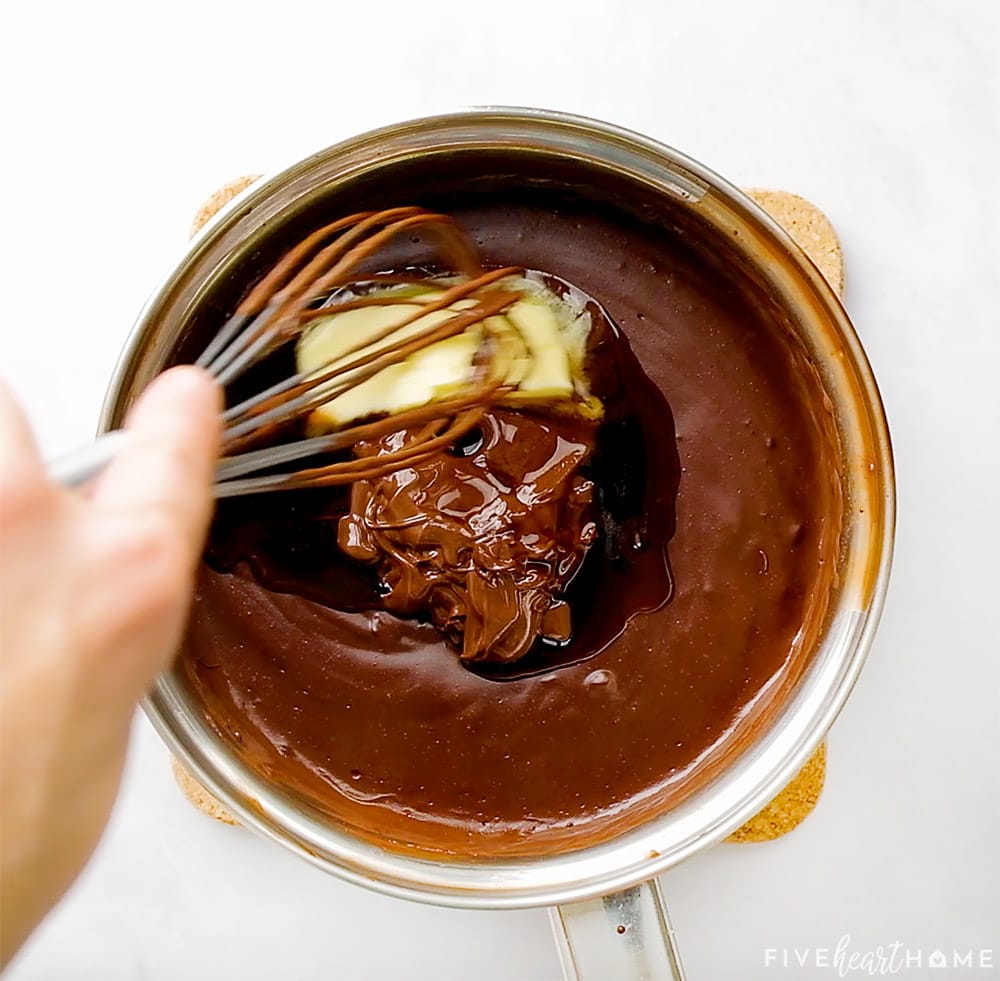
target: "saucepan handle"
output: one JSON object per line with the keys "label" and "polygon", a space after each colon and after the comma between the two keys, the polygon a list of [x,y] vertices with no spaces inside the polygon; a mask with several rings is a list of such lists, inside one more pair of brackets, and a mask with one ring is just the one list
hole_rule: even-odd
{"label": "saucepan handle", "polygon": [[588,901],[562,905],[550,909],[550,917],[566,981],[684,981],[685,976],[664,900],[658,882],[651,880],[642,885],[611,895]]}

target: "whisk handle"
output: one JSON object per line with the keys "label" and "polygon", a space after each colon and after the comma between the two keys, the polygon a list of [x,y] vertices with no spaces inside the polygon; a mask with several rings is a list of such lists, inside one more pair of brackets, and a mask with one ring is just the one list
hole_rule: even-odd
{"label": "whisk handle", "polygon": [[47,464],[47,472],[50,480],[68,487],[77,487],[85,483],[102,472],[117,454],[127,438],[127,434],[121,430],[113,430],[99,436],[90,444],[62,456]]}

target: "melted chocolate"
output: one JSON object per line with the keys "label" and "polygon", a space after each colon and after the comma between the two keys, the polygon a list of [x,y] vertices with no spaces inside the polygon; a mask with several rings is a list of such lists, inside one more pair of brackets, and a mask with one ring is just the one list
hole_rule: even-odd
{"label": "melted chocolate", "polygon": [[[484,413],[475,439],[420,464],[353,484],[350,513],[339,520],[340,549],[353,558],[379,565],[383,608],[400,616],[429,612],[432,622],[458,646],[464,661],[517,662],[539,638],[563,645],[571,640],[570,608],[560,595],[575,575],[598,531],[591,512],[593,484],[579,473],[592,453],[594,425],[569,419],[494,409]],[[407,446],[411,434],[406,430],[358,448],[359,457],[378,456]]]}
{"label": "melted chocolate", "polygon": [[[507,675],[468,670],[433,624],[380,610],[375,569],[346,559],[337,546],[338,521],[350,507],[345,491],[299,492],[224,503],[213,531],[210,563],[202,568],[182,665],[217,729],[272,781],[360,833],[397,847],[480,855],[544,853],[603,840],[667,808],[713,775],[764,724],[803,669],[825,616],[839,540],[838,447],[816,375],[778,317],[733,273],[719,269],[663,226],[563,196],[494,193],[445,205],[481,244],[487,261],[548,270],[597,298],[632,346],[609,332],[591,355],[595,386],[610,408],[590,465],[601,534],[566,591],[574,622],[572,642],[564,649],[537,647]],[[665,560],[669,540],[674,594]]]}

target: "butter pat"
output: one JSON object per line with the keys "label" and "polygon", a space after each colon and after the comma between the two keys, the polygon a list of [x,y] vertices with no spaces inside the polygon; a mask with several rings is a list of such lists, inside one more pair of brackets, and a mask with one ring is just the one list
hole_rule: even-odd
{"label": "butter pat", "polygon": [[[456,395],[472,382],[486,329],[492,338],[494,370],[503,372],[503,383],[509,390],[502,399],[512,406],[569,399],[586,390],[579,371],[575,373],[569,345],[579,345],[580,323],[573,323],[574,332],[562,327],[555,302],[547,304],[533,283],[533,289],[504,312],[449,338],[435,342],[330,399],[313,412],[309,420],[309,431],[316,433],[340,429],[357,420],[398,413]],[[308,374],[376,356],[474,306],[472,299],[461,300],[444,309],[426,313],[404,326],[404,322],[443,294],[438,289],[400,291],[399,302],[336,312],[315,321],[299,340],[296,353],[298,371]]]}

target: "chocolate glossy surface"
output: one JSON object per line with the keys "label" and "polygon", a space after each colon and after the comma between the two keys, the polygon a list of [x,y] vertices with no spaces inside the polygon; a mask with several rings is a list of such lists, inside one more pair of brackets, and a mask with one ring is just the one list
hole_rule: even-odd
{"label": "chocolate glossy surface", "polygon": [[[400,616],[427,616],[453,643],[465,662],[517,663],[542,641],[559,647],[572,642],[571,610],[563,594],[576,576],[598,534],[594,511],[594,484],[581,471],[593,453],[595,425],[589,421],[497,408],[486,410],[479,424],[450,451],[379,478],[354,482],[349,513],[339,520],[338,546],[352,559],[377,565],[382,608]],[[406,445],[411,435],[405,430],[358,447],[357,454],[376,458]]]}
{"label": "chocolate glossy surface", "polygon": [[573,640],[565,649],[533,651],[512,675],[470,671],[433,625],[381,610],[373,570],[343,557],[337,546],[338,523],[349,505],[344,492],[304,492],[233,503],[221,509],[200,581],[183,664],[217,728],[271,779],[367,835],[409,847],[466,854],[535,853],[599,841],[680,799],[742,746],[800,674],[822,623],[835,570],[839,533],[838,449],[819,382],[801,349],[762,296],[695,248],[675,229],[635,219],[622,210],[554,192],[503,194],[494,190],[446,202],[491,261],[550,271],[596,298],[629,342],[609,338],[591,354],[595,384],[613,408],[598,441],[591,474],[602,506],[601,534],[567,592],[574,620]]}

